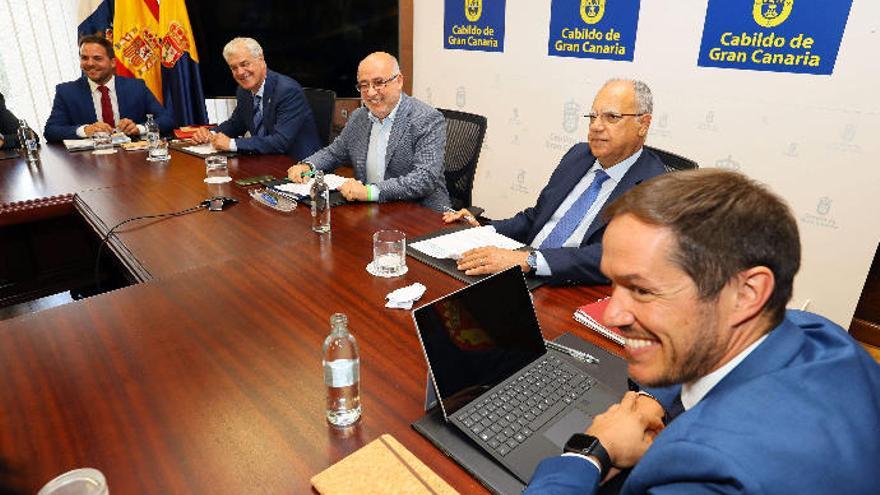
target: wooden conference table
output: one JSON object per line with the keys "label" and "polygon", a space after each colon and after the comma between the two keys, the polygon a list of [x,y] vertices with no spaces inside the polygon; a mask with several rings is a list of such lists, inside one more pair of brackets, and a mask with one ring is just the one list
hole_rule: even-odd
{"label": "wooden conference table", "polygon": [[[309,478],[385,432],[391,434],[461,493],[485,493],[478,483],[409,426],[422,415],[426,368],[409,312],[382,307],[388,291],[419,281],[429,287],[422,303],[462,287],[463,283],[409,258],[409,273],[397,279],[372,278],[364,269],[371,258],[371,233],[382,228],[398,228],[412,238],[443,227],[438,213],[410,204],[352,204],[333,209],[332,236],[312,234],[308,209],[301,207],[287,215],[252,203],[245,190],[231,184],[220,187],[203,184],[204,160],[174,151],[168,165],[148,164],[144,152],[123,152],[108,156],[72,153],[52,144],[44,148],[39,168],[14,159],[0,162],[0,225],[23,222],[74,210],[101,235],[112,225],[128,217],[184,209],[218,193],[234,197],[241,203],[221,212],[200,211],[181,217],[127,224],[110,244],[136,285],[0,323],[0,467],[5,466],[9,485],[30,494],[59,473],[87,465],[103,471],[113,494],[155,493],[270,494],[310,492]],[[333,312],[345,312],[360,346],[363,417],[355,427],[339,431],[325,422],[321,348]],[[568,330],[605,346],[571,319],[573,308],[603,295],[601,289],[541,287],[533,294],[543,331],[550,339]],[[232,178],[269,174],[283,176],[290,161],[278,156],[230,159]]]}

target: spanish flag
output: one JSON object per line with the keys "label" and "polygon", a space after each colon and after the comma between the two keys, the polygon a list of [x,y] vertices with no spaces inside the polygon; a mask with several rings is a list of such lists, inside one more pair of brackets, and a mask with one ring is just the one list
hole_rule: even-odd
{"label": "spanish flag", "polygon": [[199,69],[199,59],[193,34],[184,0],[162,0],[159,9],[160,31],[162,35],[162,88],[165,107],[173,110],[178,123],[185,125],[204,124],[208,121]]}
{"label": "spanish flag", "polygon": [[117,60],[116,71],[118,75],[142,79],[159,101],[163,102],[161,62],[161,40],[159,17],[159,4],[157,0],[116,0],[113,25],[113,42]]}

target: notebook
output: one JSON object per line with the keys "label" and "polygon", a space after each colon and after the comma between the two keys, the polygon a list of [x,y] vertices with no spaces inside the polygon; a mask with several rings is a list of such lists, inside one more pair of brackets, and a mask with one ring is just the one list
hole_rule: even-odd
{"label": "notebook", "polygon": [[393,437],[387,434],[383,435],[311,478],[311,483],[321,495],[355,494],[360,495],[422,494],[429,495],[458,495],[456,491]]}
{"label": "notebook", "polygon": [[610,301],[610,296],[597,301],[581,306],[574,311],[573,318],[578,322],[608,339],[620,345],[625,345],[625,339],[622,335],[617,327],[609,327],[602,324],[603,319],[603,315]]}
{"label": "notebook", "polygon": [[561,454],[565,443],[572,434],[583,432],[594,417],[619,400],[620,395],[573,363],[571,355],[546,347],[523,274],[519,267],[512,267],[414,310],[413,317],[444,419],[467,436],[486,453],[524,483],[528,482],[538,463],[545,458]]}

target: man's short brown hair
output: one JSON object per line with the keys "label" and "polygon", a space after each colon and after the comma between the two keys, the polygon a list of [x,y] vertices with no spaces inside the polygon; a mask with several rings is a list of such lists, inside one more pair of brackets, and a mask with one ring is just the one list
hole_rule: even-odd
{"label": "man's short brown hair", "polygon": [[95,35],[88,35],[82,36],[79,40],[78,46],[80,49],[83,45],[88,43],[101,45],[105,50],[109,59],[115,58],[115,54],[112,42],[105,37],[101,35]]}
{"label": "man's short brown hair", "polygon": [[765,266],[771,270],[775,279],[774,289],[764,308],[776,325],[783,319],[786,304],[791,299],[793,280],[799,268],[801,254],[797,223],[786,203],[765,187],[739,173],[715,169],[703,169],[669,173],[654,178],[630,190],[608,207],[607,218],[628,213],[647,223],[670,228],[676,236],[677,244],[671,258],[695,283],[703,300],[715,298],[729,281],[740,272],[755,266]]}

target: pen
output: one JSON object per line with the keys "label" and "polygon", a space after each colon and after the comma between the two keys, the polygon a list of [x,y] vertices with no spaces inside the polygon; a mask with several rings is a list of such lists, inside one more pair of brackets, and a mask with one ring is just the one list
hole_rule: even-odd
{"label": "pen", "polygon": [[260,195],[266,202],[268,204],[272,206],[276,206],[278,204],[278,200],[276,198],[269,194],[264,192]]}
{"label": "pen", "polygon": [[[469,221],[476,221],[476,220],[473,215],[472,216],[469,212],[462,216]],[[452,213],[458,213],[457,211],[449,207],[445,207],[445,211]]]}
{"label": "pen", "polygon": [[599,364],[600,360],[594,356],[585,352],[574,349],[545,339],[546,347],[568,355],[582,362],[593,364]]}

